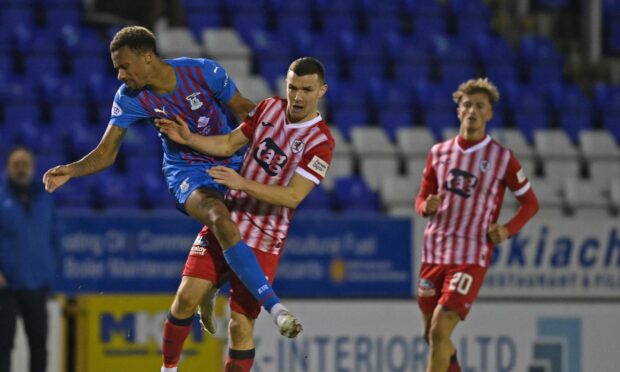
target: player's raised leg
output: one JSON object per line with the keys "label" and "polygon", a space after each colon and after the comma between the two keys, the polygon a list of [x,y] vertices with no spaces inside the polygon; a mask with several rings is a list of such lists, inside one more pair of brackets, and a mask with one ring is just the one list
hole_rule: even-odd
{"label": "player's raised leg", "polygon": [[191,193],[185,204],[185,209],[188,214],[202,222],[212,231],[223,250],[226,261],[232,270],[251,293],[273,317],[280,330],[280,333],[288,337],[294,337],[303,329],[296,319],[281,303],[275,292],[269,283],[254,254],[249,246],[242,241],[238,228],[231,218],[229,212],[220,195],[211,190],[200,188]]}
{"label": "player's raised leg", "polygon": [[162,372],[173,372],[177,370],[177,365],[179,361],[183,345],[192,328],[193,317],[197,307],[210,292],[213,286],[211,281],[193,277],[184,276],[179,287],[164,325],[162,344],[163,365]]}

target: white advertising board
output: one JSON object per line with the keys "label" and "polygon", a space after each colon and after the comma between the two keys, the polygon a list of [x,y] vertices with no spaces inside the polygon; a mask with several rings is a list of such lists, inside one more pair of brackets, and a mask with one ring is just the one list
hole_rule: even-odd
{"label": "white advertising board", "polygon": [[[457,347],[462,370],[466,372],[524,372],[584,372],[617,370],[617,336],[620,332],[620,304],[543,304],[487,303],[475,304],[468,319],[457,326],[453,339]],[[274,371],[359,372],[425,371],[428,348],[422,337],[422,323],[415,301],[288,301],[286,305],[298,315],[304,325],[304,332],[296,339],[291,340],[281,337],[269,316],[262,314],[256,325],[257,354],[253,371],[258,372]]]}
{"label": "white advertising board", "polygon": [[[487,274],[480,293],[480,298],[573,298],[593,298],[620,299],[620,221],[616,220],[557,219],[549,220],[534,217],[519,233],[496,248],[493,262]],[[415,276],[419,274],[419,264],[423,247],[423,232],[426,222],[423,218],[415,218],[414,254],[416,258]]]}

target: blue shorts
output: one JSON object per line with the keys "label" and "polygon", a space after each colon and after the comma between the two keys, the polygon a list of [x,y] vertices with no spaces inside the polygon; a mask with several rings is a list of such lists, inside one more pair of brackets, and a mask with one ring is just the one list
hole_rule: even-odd
{"label": "blue shorts", "polygon": [[213,190],[220,194],[223,198],[229,189],[227,187],[218,183],[208,174],[208,170],[213,167],[219,165],[223,165],[236,171],[239,171],[242,162],[242,158],[238,156],[233,156],[226,164],[220,163],[199,163],[183,165],[173,164],[175,165],[164,165],[163,170],[170,191],[177,201],[177,208],[184,212],[184,206],[188,198],[194,190],[199,188]]}

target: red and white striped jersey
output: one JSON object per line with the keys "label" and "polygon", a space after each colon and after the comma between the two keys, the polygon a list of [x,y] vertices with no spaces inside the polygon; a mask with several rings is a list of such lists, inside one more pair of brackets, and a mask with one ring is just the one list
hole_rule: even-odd
{"label": "red and white striped jersey", "polygon": [[[286,118],[287,100],[276,97],[272,97],[261,102],[256,109],[241,125],[242,132],[250,140],[240,173],[244,177],[264,184],[286,186],[296,173],[318,185],[324,178],[331,162],[335,144],[329,128],[320,115],[309,121],[301,123],[288,123]],[[254,198],[244,192],[230,190],[227,197],[233,221],[238,225],[242,238],[250,247],[278,255],[283,248],[294,209],[273,205]]]}
{"label": "red and white striped jersey", "polygon": [[530,188],[530,184],[519,162],[509,149],[505,148],[487,135],[482,141],[466,149],[461,148],[457,137],[434,145],[429,154],[424,172],[424,181],[432,185],[432,190],[425,190],[426,195],[420,195],[425,199],[428,194],[440,193],[443,199],[436,214],[431,216],[424,233],[424,245],[423,262],[438,264],[475,264],[486,267],[489,263],[492,245],[487,239],[487,232],[491,224],[496,222],[499,215],[506,187],[513,191],[515,196],[524,195]]}

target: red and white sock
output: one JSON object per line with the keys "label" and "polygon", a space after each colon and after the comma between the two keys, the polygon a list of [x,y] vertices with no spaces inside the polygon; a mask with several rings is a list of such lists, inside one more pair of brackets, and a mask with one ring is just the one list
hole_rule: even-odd
{"label": "red and white sock", "polygon": [[225,366],[225,372],[250,372],[251,368],[253,364],[255,353],[255,349],[247,350],[239,350],[229,349],[229,351]]}
{"label": "red and white sock", "polygon": [[[168,313],[164,326],[162,345],[162,349],[163,363],[162,372],[175,372],[180,358],[184,342],[192,328],[193,316],[186,319],[177,319],[170,313]],[[163,369],[167,367],[167,371]]]}

